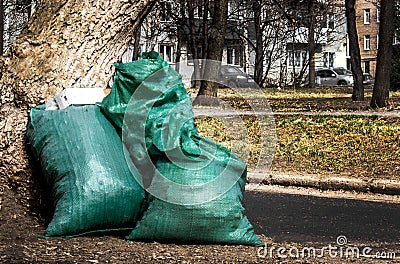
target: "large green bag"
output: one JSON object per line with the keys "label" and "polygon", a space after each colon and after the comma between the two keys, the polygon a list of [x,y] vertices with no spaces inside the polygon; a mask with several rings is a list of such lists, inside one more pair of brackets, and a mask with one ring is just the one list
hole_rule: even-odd
{"label": "large green bag", "polygon": [[244,209],[241,204],[246,178],[246,166],[237,156],[227,149],[211,140],[200,137],[195,126],[190,97],[185,90],[180,75],[176,72],[154,52],[142,54],[143,59],[125,64],[115,64],[116,69],[112,91],[102,102],[103,112],[120,128],[127,155],[132,161],[131,168],[138,168],[141,176],[138,180],[148,191],[148,208],[128,239],[133,240],[204,243],[229,243],[261,246],[261,243],[248,220],[243,214]]}
{"label": "large green bag", "polygon": [[121,140],[114,127],[101,112],[99,107],[94,105],[86,106],[71,106],[63,110],[51,111],[45,111],[43,106],[32,109],[27,131],[28,139],[41,164],[45,178],[51,190],[54,201],[55,212],[44,237],[64,237],[81,235],[90,232],[130,229],[134,227],[141,212],[145,194],[143,189],[136,181],[128,167],[124,158]]}

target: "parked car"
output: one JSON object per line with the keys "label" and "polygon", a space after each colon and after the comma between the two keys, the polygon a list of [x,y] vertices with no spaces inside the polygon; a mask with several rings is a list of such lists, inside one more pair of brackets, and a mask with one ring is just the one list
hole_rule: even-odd
{"label": "parked car", "polygon": [[317,80],[317,84],[322,85],[331,85],[329,86],[338,85],[346,85],[350,86],[353,85],[353,79],[352,72],[344,68],[334,68],[332,69],[324,68],[322,69],[318,69],[316,72]]}
{"label": "parked car", "polygon": [[[218,81],[221,87],[225,87],[223,86],[234,88],[241,88],[253,87],[257,86],[253,78],[242,70],[240,67],[229,65],[222,65],[221,67],[219,79]],[[192,75],[192,87],[194,87],[194,72]],[[201,76],[200,79],[202,79]]]}
{"label": "parked car", "polygon": [[363,84],[366,85],[374,85],[375,80],[374,77],[373,77],[368,73],[364,73],[363,76]]}

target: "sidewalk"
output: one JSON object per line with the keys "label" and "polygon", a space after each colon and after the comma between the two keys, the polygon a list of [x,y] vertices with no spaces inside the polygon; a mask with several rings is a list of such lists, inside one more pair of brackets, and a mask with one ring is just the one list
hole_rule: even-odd
{"label": "sidewalk", "polygon": [[193,109],[195,116],[206,116],[225,117],[241,115],[241,116],[258,115],[303,115],[307,116],[314,115],[342,116],[350,115],[361,116],[371,116],[394,117],[400,117],[400,110],[386,111],[274,111],[270,110],[260,111],[238,110],[228,109],[210,108],[201,107]]}

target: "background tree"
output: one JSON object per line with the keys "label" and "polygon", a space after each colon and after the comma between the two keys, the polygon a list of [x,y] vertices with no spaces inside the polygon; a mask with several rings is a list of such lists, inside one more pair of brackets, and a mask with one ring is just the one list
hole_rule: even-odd
{"label": "background tree", "polygon": [[229,15],[229,19],[233,19],[240,16],[241,22],[237,28],[229,28],[237,35],[241,37],[245,50],[243,62],[243,68],[248,71],[254,66],[254,72],[252,72],[254,79],[260,87],[272,84],[269,75],[272,65],[284,57],[283,39],[287,33],[284,26],[284,17],[278,8],[273,0],[244,0],[237,2],[236,9],[231,9]]}
{"label": "background tree", "polygon": [[393,45],[394,22],[395,18],[395,0],[381,0],[381,11],[379,31],[379,45],[377,57],[377,61],[375,81],[372,98],[370,103],[371,107],[377,108],[382,107],[388,106],[389,102],[389,97],[390,81],[392,61]]}
{"label": "background tree", "polygon": [[0,60],[0,67],[2,74],[0,81],[0,189],[12,183],[15,177],[23,178],[27,186],[18,186],[22,189],[28,188],[32,173],[32,169],[29,165],[25,144],[25,130],[29,110],[33,107],[43,103],[66,87],[106,87],[113,71],[112,65],[124,52],[134,31],[151,9],[154,0],[134,0],[130,1],[114,0],[111,6],[109,1],[103,1],[41,0],[26,27]]}
{"label": "background tree", "polygon": [[252,1],[253,20],[255,32],[255,43],[254,47],[255,55],[255,62],[254,79],[262,88],[262,82],[264,71],[264,62],[265,58],[264,53],[263,23],[262,12],[263,8],[262,1]]}
{"label": "background tree", "polygon": [[394,21],[395,33],[396,38],[394,39],[396,40],[393,47],[392,61],[391,82],[391,89],[395,90],[395,91],[400,89],[400,42],[397,40],[400,35],[400,10],[399,1],[397,0],[395,4],[395,17]]}
{"label": "background tree", "polygon": [[315,67],[315,53],[316,49],[315,36],[315,7],[314,0],[308,0],[308,10],[309,14],[308,23],[308,42],[309,66],[308,70],[309,72],[308,85],[311,89],[315,87],[315,80],[316,76]]}
{"label": "background tree", "polygon": [[207,61],[206,65],[203,65],[204,75],[204,80],[201,81],[200,89],[196,98],[193,104],[208,105],[215,105],[217,101],[218,84],[209,80],[218,80],[223,53],[227,21],[228,9],[228,0],[214,0],[213,4],[214,4],[212,16],[212,22],[210,30],[210,34],[208,40]]}
{"label": "background tree", "polygon": [[361,67],[361,58],[356,23],[355,4],[355,0],[345,0],[345,4],[347,23],[347,27],[349,43],[350,56],[351,62],[351,66],[353,74],[354,82],[352,98],[353,101],[364,101],[363,75]]}

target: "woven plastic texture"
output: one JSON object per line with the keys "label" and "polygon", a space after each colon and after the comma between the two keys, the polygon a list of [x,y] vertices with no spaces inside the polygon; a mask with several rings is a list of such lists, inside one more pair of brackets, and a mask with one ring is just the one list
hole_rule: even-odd
{"label": "woven plastic texture", "polygon": [[[159,241],[183,243],[211,243],[234,244],[244,244],[248,245],[261,246],[261,242],[255,234],[252,226],[243,213],[244,209],[241,204],[242,194],[245,184],[246,173],[245,172],[235,185],[226,192],[217,198],[204,203],[191,205],[175,204],[150,196],[149,206],[144,216],[129,236],[128,239],[132,240]],[[156,166],[159,172],[165,177],[176,182],[189,185],[203,183],[213,180],[218,175],[220,175],[225,168],[228,159],[232,159],[231,153],[224,147],[218,145],[216,153],[213,154],[209,152],[207,156],[212,159],[208,165],[198,170],[189,170],[176,165],[172,163],[167,159],[158,159]],[[235,161],[238,166],[243,165],[237,157]],[[151,185],[158,185],[157,178]],[[241,173],[240,167],[237,167],[237,173]],[[185,195],[191,195],[189,192]]]}
{"label": "woven plastic texture", "polygon": [[64,237],[81,235],[90,232],[108,231],[122,229],[131,229],[135,226],[138,217],[141,213],[145,192],[132,175],[125,161],[121,140],[114,127],[101,112],[99,107],[94,105],[86,106],[71,106],[67,109],[54,111],[45,111],[43,106],[32,109],[27,131],[28,139],[41,164],[45,178],[51,190],[54,203],[55,212],[44,237]]}
{"label": "woven plastic texture", "polygon": [[[120,128],[123,139],[134,168],[138,169],[143,178],[138,179],[150,194],[148,198],[149,206],[143,217],[127,239],[134,240],[148,240],[202,243],[243,244],[260,246],[261,242],[254,233],[252,225],[244,215],[241,203],[246,177],[246,166],[235,154],[211,140],[199,136],[195,125],[190,96],[186,92],[180,76],[156,53],[152,52],[141,55],[144,59],[124,64],[117,64],[112,90],[102,103],[103,112]],[[183,186],[195,187],[214,182],[222,172],[228,177],[237,179],[230,185],[224,187],[224,182],[212,188],[197,192],[178,191],[168,185],[168,181]],[[220,194],[210,200],[207,192]],[[181,202],[190,200],[194,203]]]}

